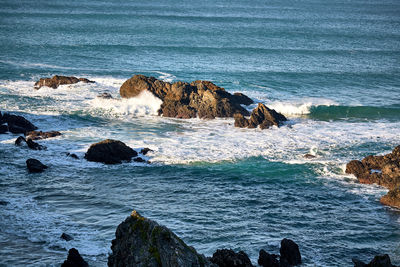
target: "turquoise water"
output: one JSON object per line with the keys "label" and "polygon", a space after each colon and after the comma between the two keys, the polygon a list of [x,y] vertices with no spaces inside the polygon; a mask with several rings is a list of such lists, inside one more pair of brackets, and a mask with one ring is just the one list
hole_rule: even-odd
{"label": "turquoise water", "polygon": [[[62,137],[40,141],[48,150],[30,151],[13,146],[17,135],[0,135],[0,199],[10,203],[0,209],[0,265],[11,266],[35,265],[46,266],[59,265],[66,257],[67,250],[75,246],[92,266],[105,266],[116,227],[134,209],[168,227],[206,256],[210,256],[218,247],[246,251],[255,265],[260,248],[276,253],[282,238],[291,238],[299,244],[305,266],[351,266],[351,257],[358,257],[368,262],[376,253],[389,253],[394,264],[400,264],[400,211],[380,205],[379,199],[388,190],[375,186],[357,184],[354,177],[343,174],[346,162],[372,154],[385,154],[399,144],[400,110],[400,3],[396,1],[221,1],[152,1],[137,3],[101,1],[5,1],[0,6],[0,109],[23,115],[43,130],[60,130]],[[199,120],[179,120],[155,116],[160,102],[149,94],[137,99],[123,100],[119,98],[119,86],[134,74],[150,75],[168,81],[210,80],[232,93],[238,91],[285,114],[290,119],[283,127],[266,130],[233,128],[233,119]],[[136,149],[148,147],[154,150],[149,156],[150,164],[128,163],[112,166],[86,162],[83,157],[89,145],[106,138],[118,139]],[[80,84],[34,90],[33,85],[38,78],[55,74],[71,75],[93,79],[97,84]],[[31,157],[37,158],[51,167],[43,174],[28,174],[24,162]],[[108,100],[95,98],[100,92],[110,92],[116,99]],[[62,232],[72,235],[75,240],[68,242],[58,239]],[[317,158],[310,160],[302,158],[305,153],[315,154]],[[66,152],[78,154],[79,160],[68,158]]]}

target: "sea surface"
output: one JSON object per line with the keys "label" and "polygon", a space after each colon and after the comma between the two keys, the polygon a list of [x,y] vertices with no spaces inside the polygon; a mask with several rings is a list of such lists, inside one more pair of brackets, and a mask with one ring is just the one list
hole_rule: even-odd
{"label": "sea surface", "polygon": [[[362,0],[199,1],[162,1],[0,0],[0,110],[23,115],[42,130],[59,130],[63,136],[39,141],[48,150],[34,151],[16,147],[14,142],[18,135],[0,135],[0,199],[10,204],[0,207],[0,266],[59,266],[66,258],[68,248],[76,247],[91,266],[105,266],[116,227],[134,210],[170,228],[188,244],[209,257],[218,248],[244,250],[256,265],[260,248],[278,254],[281,239],[290,238],[299,244],[305,266],[352,266],[351,258],[355,257],[368,262],[378,253],[389,253],[393,264],[400,264],[400,211],[380,205],[379,198],[387,192],[385,188],[357,183],[355,177],[344,173],[345,164],[352,159],[360,159],[370,154],[386,154],[400,143],[400,0]],[[287,116],[289,120],[284,126],[267,130],[235,128],[231,118],[210,120],[162,118],[156,115],[161,101],[150,94],[129,100],[119,98],[119,86],[134,74],[143,74],[171,82],[180,81],[209,80],[231,92],[243,92],[257,102],[262,102]],[[154,151],[147,155],[152,164],[126,163],[111,166],[87,161],[82,158],[90,145],[107,138],[120,140],[135,149],[149,147]],[[55,88],[32,89],[36,80],[56,74],[89,78],[97,83],[65,85]],[[28,174],[25,161],[32,157],[40,160],[50,168],[41,174]],[[62,232],[72,235],[74,240],[69,242],[59,239]],[[97,94],[109,92],[115,99],[99,99]],[[78,154],[79,161],[66,156],[66,152]],[[306,152],[315,155],[315,159],[304,159]]]}

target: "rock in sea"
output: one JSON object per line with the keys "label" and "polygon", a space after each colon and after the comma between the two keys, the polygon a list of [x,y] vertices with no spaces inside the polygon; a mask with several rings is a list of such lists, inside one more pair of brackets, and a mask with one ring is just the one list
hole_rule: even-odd
{"label": "rock in sea", "polygon": [[7,131],[8,131],[15,134],[24,134],[29,131],[32,131],[37,129],[37,127],[23,117],[18,115],[14,115],[6,113],[3,114],[2,115],[0,111],[0,123],[2,131],[6,130],[4,125],[6,122],[7,126]]}
{"label": "rock in sea", "polygon": [[26,139],[37,140],[45,139],[55,137],[62,135],[60,132],[56,131],[43,132],[41,131],[30,131],[25,133]]}
{"label": "rock in sea", "polygon": [[255,128],[259,126],[262,130],[273,126],[280,126],[283,122],[287,120],[285,116],[279,113],[272,109],[270,109],[260,102],[258,105],[252,112],[249,119],[247,119],[241,114],[235,114],[234,118],[236,127],[244,128],[246,127],[251,128]]}
{"label": "rock in sea", "polygon": [[383,254],[385,255],[378,255],[374,257],[374,258],[370,263],[366,264],[363,262],[357,259],[353,258],[352,260],[354,264],[354,267],[396,267],[395,265],[391,264],[391,262],[390,258],[388,254]]}
{"label": "rock in sea", "polygon": [[85,159],[89,161],[100,162],[107,164],[115,164],[122,163],[122,161],[130,161],[134,157],[138,156],[137,152],[122,142],[117,140],[107,139],[106,140],[93,144],[89,148],[85,155]]}
{"label": "rock in sea", "polygon": [[210,259],[211,262],[219,266],[220,267],[251,267],[253,266],[248,256],[245,252],[241,251],[237,253],[230,249],[221,249],[216,251]]}
{"label": "rock in sea", "polygon": [[197,253],[195,249],[187,245],[168,228],[160,225],[154,221],[143,217],[134,210],[131,215],[117,227],[116,233],[116,237],[112,242],[111,248],[112,252],[108,257],[108,267],[131,266],[143,267],[146,266],[154,267],[159,266],[167,267],[184,266],[198,267],[203,266],[214,266],[209,260],[202,255]]}
{"label": "rock in sea", "polygon": [[29,172],[33,173],[37,173],[42,172],[49,167],[45,165],[40,162],[39,160],[35,159],[28,159],[26,162]]}
{"label": "rock in sea", "polygon": [[40,80],[35,83],[34,87],[35,89],[39,89],[44,86],[50,87],[54,89],[58,88],[59,85],[70,84],[74,84],[79,82],[90,83],[94,83],[94,81],[89,80],[85,78],[78,78],[71,76],[62,76],[56,75],[51,78],[40,78]]}
{"label": "rock in sea", "polygon": [[87,262],[83,259],[79,253],[75,248],[71,248],[68,253],[68,254],[67,260],[65,260],[61,267],[87,267],[89,266]]}

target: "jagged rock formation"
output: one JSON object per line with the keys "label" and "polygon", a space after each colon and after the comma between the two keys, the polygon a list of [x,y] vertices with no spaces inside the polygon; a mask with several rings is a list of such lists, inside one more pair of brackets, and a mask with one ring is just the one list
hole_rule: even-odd
{"label": "jagged rock formation", "polygon": [[65,260],[61,267],[87,267],[89,266],[87,262],[83,259],[79,253],[75,248],[71,248],[68,253],[68,254],[67,260]]}
{"label": "jagged rock formation", "polygon": [[108,266],[112,267],[127,266],[161,266],[165,267],[182,266],[190,266],[194,267],[201,266],[214,266],[211,262],[202,255],[197,253],[195,249],[186,245],[183,241],[167,228],[150,219],[143,217],[134,210],[131,215],[123,222],[119,225],[116,231],[116,239],[113,239],[111,249],[113,253],[109,255],[108,262]]}
{"label": "jagged rock formation", "polygon": [[26,139],[37,140],[50,138],[60,136],[61,134],[60,132],[56,131],[43,132],[41,131],[30,131],[25,133]]}
{"label": "jagged rock formation", "polygon": [[381,203],[387,205],[400,208],[400,144],[390,153],[383,156],[372,156],[372,155],[365,157],[362,161],[356,160],[350,161],[346,166],[346,173],[353,174],[355,175],[360,183],[369,184],[375,183],[390,189],[389,193],[381,198]]}
{"label": "jagged rock formation", "polygon": [[37,173],[42,172],[49,167],[45,165],[40,162],[39,160],[35,159],[28,159],[26,162],[29,172],[33,173]]}
{"label": "jagged rock formation", "polygon": [[301,256],[298,245],[294,241],[285,238],[281,242],[280,252],[280,256],[274,254],[270,254],[261,248],[259,254],[258,265],[265,267],[284,267],[295,266],[301,264],[302,260],[301,261]]}
{"label": "jagged rock formation", "polygon": [[9,132],[17,134],[23,134],[27,132],[32,131],[37,129],[37,127],[23,117],[18,115],[14,115],[6,113],[2,114],[0,111],[0,133],[5,133],[9,131]]}
{"label": "jagged rock formation", "polygon": [[217,250],[210,259],[211,262],[219,266],[220,267],[253,267],[253,266],[248,256],[245,252],[241,251],[237,253],[230,249],[220,249],[222,250]]}
{"label": "jagged rock formation", "polygon": [[253,100],[242,94],[233,95],[209,81],[195,81],[191,83],[181,82],[170,83],[159,80],[153,77],[147,77],[143,75],[136,75],[126,81],[120,88],[120,95],[124,98],[136,97],[142,92],[146,90],[152,93],[163,101],[159,113],[166,117],[185,118],[193,118],[197,116],[204,119],[213,119],[217,117],[232,117],[237,113],[247,116],[249,114],[247,110],[240,105],[243,104],[249,104]]}
{"label": "jagged rock formation", "polygon": [[133,158],[131,157],[135,157],[139,154],[137,152],[122,142],[117,140],[108,139],[94,144],[92,144],[85,155],[85,159],[89,161],[100,162],[107,164],[115,164],[122,163],[122,161],[129,161]]}
{"label": "jagged rock formation", "polygon": [[249,128],[256,128],[258,125],[262,129],[268,128],[272,126],[280,126],[283,122],[287,120],[285,116],[279,113],[272,109],[270,109],[260,102],[257,107],[253,110],[249,119],[246,119],[242,114],[234,114],[235,124],[236,127],[244,128],[248,127]]}
{"label": "jagged rock formation", "polygon": [[78,78],[71,76],[62,76],[56,75],[51,78],[40,78],[40,80],[35,83],[34,86],[35,89],[39,89],[44,86],[50,87],[54,89],[58,88],[59,85],[70,84],[74,84],[79,82],[90,83],[94,83],[94,81],[89,80],[85,78]]}
{"label": "jagged rock formation", "polygon": [[354,264],[354,267],[396,267],[395,265],[391,264],[391,261],[389,255],[385,254],[383,255],[378,255],[374,257],[374,258],[370,263],[366,264],[363,262],[357,259],[353,258],[352,260]]}

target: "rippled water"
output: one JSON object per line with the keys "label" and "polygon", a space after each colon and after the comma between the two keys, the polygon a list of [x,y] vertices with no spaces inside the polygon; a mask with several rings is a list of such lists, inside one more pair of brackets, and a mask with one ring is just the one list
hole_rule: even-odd
{"label": "rippled water", "polygon": [[[0,208],[0,265],[11,266],[36,265],[41,266],[58,265],[66,258],[67,250],[75,246],[92,266],[105,266],[116,227],[134,209],[168,227],[206,256],[210,256],[218,247],[246,251],[255,265],[261,248],[277,254],[281,238],[291,238],[299,244],[305,266],[351,266],[352,256],[368,261],[377,253],[389,253],[394,264],[400,264],[400,211],[380,205],[379,198],[388,191],[377,186],[357,184],[355,177],[343,174],[346,162],[372,154],[385,154],[399,144],[400,108],[400,4],[396,1],[203,1],[149,1],[138,3],[99,1],[6,1],[0,4],[0,109],[25,116],[42,130],[60,130],[63,136],[38,142],[48,147],[43,151],[29,151],[13,145],[17,135],[0,135],[0,199],[10,203]],[[232,93],[239,91],[285,114],[290,119],[283,127],[266,130],[233,128],[233,119],[199,120],[180,120],[155,116],[161,101],[148,94],[136,99],[120,100],[119,88],[126,79],[138,73],[169,81],[210,80]],[[118,139],[136,149],[148,147],[154,150],[149,156],[150,164],[128,163],[112,166],[88,162],[82,158],[90,144],[106,138]],[[95,84],[79,84],[33,90],[33,84],[39,78],[55,74],[72,75],[96,80]],[[42,174],[28,174],[25,162],[30,157],[37,158],[51,167]],[[67,243],[58,237],[65,231],[75,239]],[[110,92],[115,99],[95,98],[101,92]],[[66,157],[66,151],[78,154],[79,160]],[[302,158],[305,153],[313,153],[317,158],[310,160]]]}

